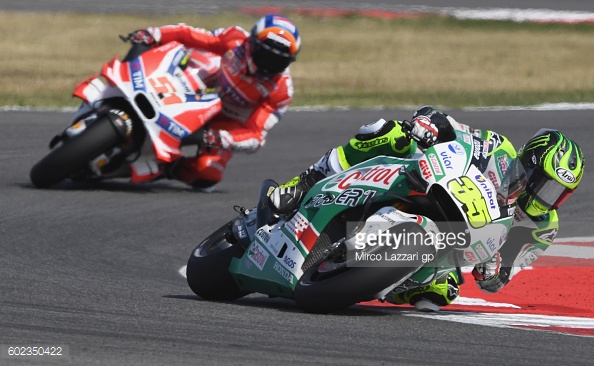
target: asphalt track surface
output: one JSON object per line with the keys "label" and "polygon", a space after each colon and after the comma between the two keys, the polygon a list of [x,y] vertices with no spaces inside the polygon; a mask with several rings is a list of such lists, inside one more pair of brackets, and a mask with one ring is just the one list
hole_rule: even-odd
{"label": "asphalt track surface", "polygon": [[[313,315],[301,313],[291,301],[254,295],[232,303],[203,301],[192,293],[179,273],[197,242],[234,216],[233,205],[253,207],[260,181],[269,177],[284,182],[317,160],[328,148],[347,142],[361,124],[380,118],[410,118],[411,110],[369,111],[289,112],[280,124],[271,131],[267,144],[255,155],[234,157],[229,166],[224,180],[211,195],[195,192],[176,182],[164,181],[137,186],[121,181],[92,184],[65,183],[47,191],[34,189],[27,178],[30,167],[46,153],[49,139],[64,128],[71,114],[56,112],[0,112],[0,328],[1,345],[69,345],[70,358],[33,360],[0,358],[0,365],[25,364],[129,365],[234,364],[249,365],[272,364],[491,364],[590,365],[594,339],[536,331],[488,327],[406,316],[409,310],[356,306],[334,315]],[[557,127],[581,143],[589,162],[593,161],[592,111],[529,111],[477,112],[446,110],[459,120],[476,127],[491,128],[507,135],[517,147],[541,127]],[[591,236],[593,186],[588,171],[581,186],[563,207],[560,237]],[[104,11],[138,8],[130,2],[102,1],[0,1],[0,9]],[[566,10],[593,10],[590,2],[531,1],[527,7],[560,8]],[[474,1],[447,1],[450,6],[480,6]],[[165,7],[152,0],[143,2],[145,9]],[[423,5],[438,5],[437,0],[426,0]],[[499,7],[519,6],[501,1]],[[174,7],[185,2],[175,1],[168,3]],[[314,2],[319,7],[333,2]],[[197,7],[208,2],[192,1]]]}

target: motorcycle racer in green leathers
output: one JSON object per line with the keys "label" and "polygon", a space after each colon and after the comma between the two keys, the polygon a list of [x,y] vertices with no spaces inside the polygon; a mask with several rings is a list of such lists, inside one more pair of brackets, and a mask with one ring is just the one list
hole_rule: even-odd
{"label": "motorcycle racer in green leathers", "polygon": [[[553,242],[559,227],[557,209],[578,186],[583,174],[585,158],[580,148],[575,142],[556,130],[541,129],[517,151],[507,138],[493,131],[473,129],[431,106],[422,106],[414,114],[411,122],[381,119],[361,127],[358,132],[347,144],[331,149],[318,161],[298,176],[275,189],[269,196],[271,205],[280,213],[288,213],[297,208],[308,190],[320,180],[343,171],[356,164],[376,156],[385,155],[406,158],[413,158],[418,148],[424,150],[437,143],[455,140],[455,130],[467,132],[479,138],[473,141],[473,161],[484,175],[488,176],[496,189],[503,185],[511,194],[507,199],[516,201],[513,223],[505,242],[496,255],[488,262],[475,265],[472,274],[480,290],[489,293],[496,293],[508,283],[515,274],[538,258]],[[420,311],[438,311],[440,307],[448,305],[458,297],[460,281],[456,272],[450,272],[425,286],[413,288],[399,286],[386,296],[386,301],[396,304],[410,304]],[[508,170],[520,163],[520,173],[514,181],[503,180]],[[410,126],[404,130],[403,125]]]}

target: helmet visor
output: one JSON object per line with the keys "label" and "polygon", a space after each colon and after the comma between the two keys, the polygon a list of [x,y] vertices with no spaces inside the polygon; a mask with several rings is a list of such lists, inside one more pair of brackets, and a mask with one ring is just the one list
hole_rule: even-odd
{"label": "helmet visor", "polygon": [[535,199],[536,199],[539,204],[549,210],[558,208],[571,194],[574,190],[566,187],[559,182],[549,176],[540,169],[536,168],[528,170],[528,184],[526,188],[528,194]]}
{"label": "helmet visor", "polygon": [[257,67],[260,74],[267,75],[276,74],[281,72],[287,68],[294,59],[288,52],[282,52],[258,40],[256,40],[253,45],[254,49],[252,50],[253,54],[253,60]]}

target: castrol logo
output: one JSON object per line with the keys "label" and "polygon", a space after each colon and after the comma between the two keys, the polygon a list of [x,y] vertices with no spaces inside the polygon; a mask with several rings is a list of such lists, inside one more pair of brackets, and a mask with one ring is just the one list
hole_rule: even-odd
{"label": "castrol logo", "polygon": [[397,177],[400,167],[396,166],[383,167],[379,166],[375,166],[366,171],[364,170],[357,170],[348,174],[338,183],[337,187],[342,190],[346,189],[352,184],[359,184],[383,188],[387,188],[390,187]]}

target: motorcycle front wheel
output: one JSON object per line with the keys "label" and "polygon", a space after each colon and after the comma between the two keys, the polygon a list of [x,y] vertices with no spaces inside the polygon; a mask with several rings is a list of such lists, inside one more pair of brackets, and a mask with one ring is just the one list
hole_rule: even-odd
{"label": "motorcycle front wheel", "polygon": [[229,267],[233,258],[241,258],[246,250],[240,246],[229,243],[228,238],[232,235],[231,230],[231,221],[216,231],[200,243],[192,253],[187,263],[186,276],[188,285],[195,294],[207,300],[230,301],[240,298],[251,292],[241,291],[235,282],[229,271]]}
{"label": "motorcycle front wheel", "polygon": [[109,118],[104,116],[91,124],[80,134],[64,140],[30,170],[30,179],[34,186],[38,188],[48,188],[68,178],[83,168],[89,161],[116,144],[121,138]]}

